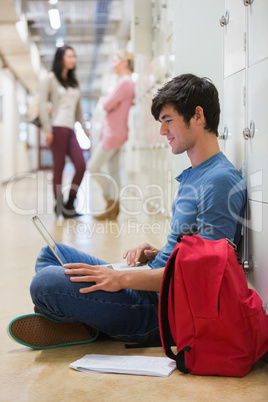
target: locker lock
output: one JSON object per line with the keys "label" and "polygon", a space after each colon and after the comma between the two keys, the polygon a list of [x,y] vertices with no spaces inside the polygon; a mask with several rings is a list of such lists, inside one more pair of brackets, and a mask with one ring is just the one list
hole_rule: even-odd
{"label": "locker lock", "polygon": [[219,21],[220,21],[220,26],[223,27],[227,25],[228,25],[229,21],[229,11],[227,10],[225,14],[225,16],[222,16]]}
{"label": "locker lock", "polygon": [[250,128],[244,128],[243,132],[243,136],[245,140],[247,140],[254,137],[255,133],[255,124],[253,120],[251,120],[250,123]]}
{"label": "locker lock", "polygon": [[253,0],[243,0],[245,6],[249,6],[250,5],[255,1]]}

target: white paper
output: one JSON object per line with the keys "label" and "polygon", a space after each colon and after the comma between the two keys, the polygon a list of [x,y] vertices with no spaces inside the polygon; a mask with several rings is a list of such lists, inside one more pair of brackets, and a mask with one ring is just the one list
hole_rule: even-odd
{"label": "white paper", "polygon": [[90,354],[91,355],[86,355],[82,358],[70,364],[70,367],[82,372],[91,372],[114,373],[141,375],[167,377],[176,369],[176,362],[166,357],[131,356],[112,355]]}

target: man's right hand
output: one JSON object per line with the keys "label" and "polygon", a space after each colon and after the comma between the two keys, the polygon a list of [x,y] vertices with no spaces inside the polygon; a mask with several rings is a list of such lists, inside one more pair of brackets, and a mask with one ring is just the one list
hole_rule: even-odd
{"label": "man's right hand", "polygon": [[143,243],[145,244],[140,245],[133,249],[127,250],[123,253],[123,258],[127,260],[127,264],[132,266],[134,267],[135,266],[137,262],[143,263],[147,263],[149,261],[153,260],[160,251],[155,248],[147,243]]}

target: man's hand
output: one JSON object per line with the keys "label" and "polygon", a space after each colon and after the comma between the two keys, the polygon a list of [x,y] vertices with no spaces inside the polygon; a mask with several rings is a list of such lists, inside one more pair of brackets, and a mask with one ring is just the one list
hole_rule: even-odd
{"label": "man's hand", "polygon": [[77,282],[86,283],[84,282],[95,283],[89,287],[84,287],[79,290],[80,293],[89,293],[97,290],[101,290],[109,292],[116,292],[121,290],[119,279],[120,275],[120,271],[116,271],[110,268],[103,266],[98,265],[94,266],[86,264],[78,263],[73,263],[69,264],[65,264],[63,268],[67,268],[65,272],[66,275],[70,275],[70,280],[73,282]]}
{"label": "man's hand", "polygon": [[127,264],[132,266],[134,267],[135,266],[137,262],[143,263],[147,263],[149,261],[153,260],[160,251],[155,248],[147,243],[143,243],[145,244],[140,245],[133,249],[128,250],[123,253],[123,258],[127,260]]}
{"label": "man's hand", "polygon": [[[88,293],[100,290],[108,292],[116,292],[122,289],[128,289],[148,291],[159,291],[160,289],[164,268],[153,269],[149,270],[129,269],[130,270],[117,271],[107,267],[98,265],[94,266],[80,263],[64,264],[65,274],[70,276],[70,281],[82,283],[92,283],[92,285],[88,287],[83,287],[79,289],[79,293]],[[151,248],[151,251],[156,249]]]}

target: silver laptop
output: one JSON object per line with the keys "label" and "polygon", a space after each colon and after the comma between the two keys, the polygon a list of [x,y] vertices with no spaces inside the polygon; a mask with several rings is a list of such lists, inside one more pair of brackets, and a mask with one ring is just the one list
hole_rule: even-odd
{"label": "silver laptop", "polygon": [[[61,265],[63,266],[63,264],[67,262],[63,254],[59,249],[56,243],[52,237],[43,224],[38,216],[34,216],[33,218],[32,216],[32,221],[47,244]],[[62,256],[66,262],[63,263],[62,260]],[[61,258],[60,256],[61,254]]]}
{"label": "silver laptop", "polygon": [[[52,237],[43,224],[38,216],[34,216],[33,218],[32,216],[32,221],[53,253],[61,265],[68,262],[69,261],[65,258],[63,254],[59,249],[56,243]],[[124,270],[143,269],[141,270],[151,269],[149,265],[147,264],[143,264],[137,263],[135,267],[128,266],[126,262],[121,262],[119,263],[115,263],[109,264],[111,263],[103,264],[103,265],[115,270]],[[62,259],[63,257],[65,261],[63,264]]]}

